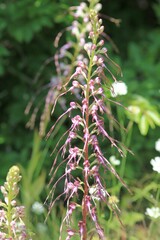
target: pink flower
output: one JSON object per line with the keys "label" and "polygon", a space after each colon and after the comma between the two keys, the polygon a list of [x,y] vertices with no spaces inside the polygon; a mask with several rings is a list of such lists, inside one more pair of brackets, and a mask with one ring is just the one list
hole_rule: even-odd
{"label": "pink flower", "polygon": [[66,240],[70,240],[72,236],[73,237],[75,234],[75,230],[69,229],[67,231],[68,235],[66,239]]}

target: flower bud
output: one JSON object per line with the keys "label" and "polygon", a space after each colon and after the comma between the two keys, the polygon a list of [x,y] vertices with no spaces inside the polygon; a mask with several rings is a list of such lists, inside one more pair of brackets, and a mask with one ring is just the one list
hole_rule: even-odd
{"label": "flower bud", "polygon": [[90,41],[88,44],[87,42],[84,46],[84,49],[87,53],[90,57],[91,52],[91,48],[92,44]]}
{"label": "flower bud", "polygon": [[95,78],[95,83],[98,84],[102,83],[101,82],[101,79],[98,77]]}
{"label": "flower bud", "polygon": [[99,58],[97,63],[100,65],[102,65],[104,61],[103,58]]}
{"label": "flower bud", "polygon": [[77,67],[76,70],[76,74],[81,74],[82,72],[82,68],[81,67]]}
{"label": "flower bud", "polygon": [[71,209],[73,212],[73,209],[74,211],[77,205],[76,203],[72,202],[71,204],[70,202],[69,209]]}
{"label": "flower bud", "polygon": [[72,139],[76,138],[77,134],[73,132],[70,132],[69,135],[70,138]]}
{"label": "flower bud", "polygon": [[0,188],[3,195],[4,196],[8,195],[7,194],[7,192],[4,186],[1,186]]}
{"label": "flower bud", "polygon": [[97,3],[95,6],[95,9],[98,13],[102,8],[102,4],[101,3]]}
{"label": "flower bud", "polygon": [[93,90],[94,90],[94,80],[92,78],[90,81],[90,89]]}
{"label": "flower bud", "polygon": [[15,215],[20,218],[21,216],[21,218],[25,216],[25,207],[23,206],[19,206],[15,208]]}
{"label": "flower bud", "polygon": [[8,197],[5,197],[4,200],[7,205],[8,205]]}
{"label": "flower bud", "polygon": [[96,64],[98,60],[98,58],[95,54],[93,58],[93,63]]}
{"label": "flower bud", "polygon": [[85,66],[84,62],[80,61],[79,61],[77,65],[79,66],[77,67],[85,68]]}
{"label": "flower bud", "polygon": [[103,68],[100,66],[96,69],[96,73],[102,74],[101,73],[103,72]]}
{"label": "flower bud", "polygon": [[92,44],[91,49],[94,50],[96,49],[96,45],[94,44]]}
{"label": "flower bud", "polygon": [[20,171],[18,167],[16,166],[12,166],[14,167],[11,167],[7,175],[7,178],[6,179],[8,183],[11,183],[16,182],[16,183],[20,181],[19,177]]}
{"label": "flower bud", "polygon": [[16,206],[16,200],[12,200],[11,203],[12,206]]}
{"label": "flower bud", "polygon": [[94,104],[91,109],[91,112],[92,114],[98,111],[98,106]]}
{"label": "flower bud", "polygon": [[106,53],[108,51],[107,48],[105,48],[105,47],[101,49],[101,53]]}
{"label": "flower bud", "polygon": [[103,88],[98,88],[98,89],[97,93],[100,94],[104,93],[103,92]]}
{"label": "flower bud", "polygon": [[101,26],[103,21],[101,20],[103,19],[98,19],[100,20],[98,21]]}
{"label": "flower bud", "polygon": [[68,235],[67,240],[71,239],[68,237],[73,237],[71,236],[75,235],[75,231],[71,229],[68,229],[67,231]]}
{"label": "flower bud", "polygon": [[92,30],[89,34],[89,38],[93,39],[95,35],[93,31]]}
{"label": "flower bud", "polygon": [[72,86],[79,88],[80,85],[78,81],[73,81],[72,84]]}
{"label": "flower bud", "polygon": [[75,102],[70,102],[70,107],[74,109],[78,107],[77,106]]}
{"label": "flower bud", "polygon": [[8,182],[4,182],[4,186],[7,191],[9,190],[9,186]]}
{"label": "flower bud", "polygon": [[101,40],[98,44],[98,46],[103,46],[104,44],[104,40]]}
{"label": "flower bud", "polygon": [[98,30],[98,32],[99,34],[103,33],[104,29],[104,26],[101,26]]}

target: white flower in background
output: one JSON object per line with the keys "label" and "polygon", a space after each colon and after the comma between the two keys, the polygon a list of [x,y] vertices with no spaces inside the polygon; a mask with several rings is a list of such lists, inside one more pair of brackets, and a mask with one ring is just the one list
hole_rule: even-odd
{"label": "white flower in background", "polygon": [[47,233],[47,226],[43,223],[38,223],[37,225],[37,229],[39,233],[44,234],[46,231]]}
{"label": "white flower in background", "polygon": [[160,152],[160,139],[158,139],[155,143],[155,149]]}
{"label": "white flower in background", "polygon": [[37,213],[35,214],[42,215],[40,214],[44,213],[45,209],[43,205],[44,204],[42,204],[39,202],[34,202],[32,206],[32,212]]}
{"label": "white flower in background", "polygon": [[116,159],[116,157],[114,155],[110,157],[109,160],[110,161],[112,165],[116,166],[120,165],[120,160]]}
{"label": "white flower in background", "polygon": [[115,97],[119,95],[126,95],[127,93],[127,85],[123,82],[115,82],[112,84],[111,91],[111,96],[114,97]]}
{"label": "white flower in background", "polygon": [[151,207],[153,208],[147,208],[145,214],[152,218],[156,218],[155,219],[159,217],[160,217],[160,208],[156,207]]}
{"label": "white flower in background", "polygon": [[153,160],[152,158],[150,162],[153,167],[153,170],[158,172],[159,174],[160,172],[160,157],[156,156],[158,157],[155,157]]}

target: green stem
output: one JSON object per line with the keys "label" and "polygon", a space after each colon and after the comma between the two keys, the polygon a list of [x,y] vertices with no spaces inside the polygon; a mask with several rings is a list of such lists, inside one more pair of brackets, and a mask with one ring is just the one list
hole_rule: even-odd
{"label": "green stem", "polygon": [[[133,123],[134,122],[130,121],[127,128],[128,130],[127,138],[126,141],[124,140],[125,136],[124,132],[122,136],[121,135],[122,139],[122,140],[127,148],[130,146],[131,138],[132,137]],[[125,151],[125,155],[122,160],[122,163],[120,171],[120,175],[123,179],[124,176],[126,164],[127,154],[129,152]]]}
{"label": "green stem", "polygon": [[12,215],[11,210],[12,210],[11,201],[12,200],[11,197],[11,189],[10,191],[11,187],[10,185],[9,188],[8,197],[7,212],[7,216],[8,226],[7,224],[8,228],[8,237],[12,237],[11,224],[12,219]]}
{"label": "green stem", "polygon": [[[87,81],[87,85],[86,92],[85,96],[87,101],[86,100],[87,104],[85,117],[86,127],[87,128],[89,132],[89,100],[90,84],[90,80],[92,72],[93,60],[93,58],[95,54],[95,50],[93,50],[91,54],[89,66],[88,70]],[[86,197],[88,194],[88,190],[89,192],[87,181],[88,183],[88,176],[84,173],[84,188],[83,205],[82,212],[84,228],[83,237],[82,239],[85,240],[87,240],[87,225],[86,227],[87,219],[87,212]],[[84,162],[88,161],[89,157],[88,148],[88,139],[87,137],[86,146],[84,150],[85,154]],[[97,41],[97,38],[96,37],[92,43],[96,45]]]}
{"label": "green stem", "polygon": [[[133,126],[133,122],[131,121],[129,121],[127,128],[128,132],[127,133],[127,139],[126,136],[126,131],[125,133],[123,129],[124,125],[124,115],[122,115],[122,113],[118,107],[117,109],[118,119],[120,123],[120,124],[122,127],[120,128],[121,140],[127,148],[129,148],[131,141]],[[123,180],[125,172],[127,157],[128,151],[126,150],[124,150],[124,158],[123,156],[120,170],[120,175]],[[121,187],[122,187],[119,182],[118,184],[120,185],[119,188],[119,193],[120,195]]]}
{"label": "green stem", "polygon": [[[150,240],[151,239],[152,231],[154,224],[155,220],[153,217],[149,226],[148,235],[147,240]],[[160,200],[160,188],[158,188],[156,196],[156,200],[157,204],[156,204],[157,206]],[[159,182],[158,179],[157,182]]]}

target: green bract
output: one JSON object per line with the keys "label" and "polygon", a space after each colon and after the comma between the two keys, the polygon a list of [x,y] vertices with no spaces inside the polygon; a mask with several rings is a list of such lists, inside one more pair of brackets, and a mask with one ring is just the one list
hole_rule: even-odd
{"label": "green bract", "polygon": [[139,129],[142,135],[146,135],[148,133],[149,127],[154,128],[157,126],[160,126],[160,115],[157,110],[155,106],[154,106],[146,99],[140,96],[137,95],[136,94],[130,102],[130,104],[128,107],[128,111],[126,111],[126,114],[130,120],[138,124]]}

